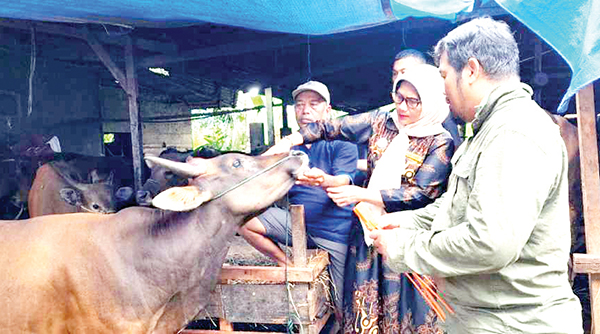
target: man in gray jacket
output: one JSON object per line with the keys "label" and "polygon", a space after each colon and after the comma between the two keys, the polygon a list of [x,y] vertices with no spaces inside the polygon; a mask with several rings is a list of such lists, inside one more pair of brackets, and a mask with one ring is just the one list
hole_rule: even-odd
{"label": "man in gray jacket", "polygon": [[420,210],[399,212],[382,216],[377,222],[382,229],[372,233],[377,249],[387,259],[385,263],[398,272],[413,272],[432,276],[455,312],[445,322],[448,333],[582,333],[581,305],[569,286],[567,271],[570,243],[568,202],[567,153],[558,128],[543,110],[531,99],[532,88],[520,82],[518,46],[507,24],[487,18],[475,19],[458,27],[436,44],[435,59],[445,83],[446,94],[453,114],[467,122],[472,122],[474,135],[461,145],[452,159],[453,168],[446,193],[432,204]]}

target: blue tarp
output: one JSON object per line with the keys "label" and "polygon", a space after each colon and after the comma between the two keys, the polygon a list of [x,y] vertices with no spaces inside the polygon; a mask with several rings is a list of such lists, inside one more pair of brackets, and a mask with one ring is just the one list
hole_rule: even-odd
{"label": "blue tarp", "polygon": [[[259,30],[315,35],[321,35],[360,29],[410,17],[433,17],[453,20],[460,11],[468,11],[472,8],[474,0],[339,0],[317,1],[295,0],[124,0],[0,0],[0,18],[69,22],[87,22],[136,26],[178,26],[204,22],[210,22]],[[574,0],[570,1],[540,0],[531,1],[519,0],[496,0],[496,2],[537,34],[563,56],[573,71],[571,84],[559,108],[559,112],[565,112],[568,100],[580,89],[600,77],[600,0]]]}
{"label": "blue tarp", "polygon": [[572,69],[571,83],[558,108],[559,113],[565,113],[570,99],[578,90],[600,78],[600,0],[581,0],[567,1],[545,0],[528,1],[516,0],[496,0],[496,2],[548,43],[563,57]]}

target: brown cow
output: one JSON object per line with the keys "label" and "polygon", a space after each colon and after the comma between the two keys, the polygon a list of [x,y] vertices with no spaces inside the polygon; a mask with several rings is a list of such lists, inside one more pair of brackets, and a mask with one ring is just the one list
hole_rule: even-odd
{"label": "brown cow", "polygon": [[198,158],[186,163],[171,162],[177,173],[193,178],[189,186],[172,188],[157,196],[152,204],[165,209],[138,207],[127,208],[115,214],[102,215],[86,213],[42,216],[19,222],[10,221],[0,222],[0,303],[3,311],[0,317],[0,332],[9,333],[176,333],[207,306],[209,293],[215,286],[231,240],[240,226],[248,219],[287,193],[294,183],[294,175],[309,161],[304,153],[294,152],[289,155],[280,155],[253,157],[237,154],[229,154],[206,160]]}
{"label": "brown cow", "polygon": [[566,146],[568,157],[569,200],[570,217],[572,237],[572,243],[571,252],[582,249],[584,242],[583,217],[580,162],[578,131],[577,126],[571,124],[568,120],[561,116],[551,114],[553,121],[559,126],[561,136]]}
{"label": "brown cow", "polygon": [[28,195],[28,202],[29,216],[34,217],[51,214],[83,212],[102,213],[113,213],[117,211],[117,202],[114,195],[115,191],[113,184],[113,174],[111,173],[107,179],[101,180],[96,170],[92,170],[89,175],[88,183],[78,182],[69,172],[68,164],[62,161],[54,163],[48,163],[41,166],[37,171],[31,188]]}

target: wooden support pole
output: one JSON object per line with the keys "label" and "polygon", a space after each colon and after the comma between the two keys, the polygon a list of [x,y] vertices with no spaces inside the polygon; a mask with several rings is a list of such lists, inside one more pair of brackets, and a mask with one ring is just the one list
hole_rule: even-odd
{"label": "wooden support pole", "polygon": [[275,143],[274,125],[272,95],[272,89],[273,88],[269,87],[265,89],[265,105],[267,113],[267,145],[272,147]]}
{"label": "wooden support pole", "polygon": [[132,148],[132,155],[134,170],[134,182],[136,191],[142,188],[143,147],[142,126],[142,121],[138,104],[138,88],[136,72],[134,65],[134,60],[132,40],[130,36],[126,36],[125,54],[127,81],[126,83],[129,109],[130,125]]}
{"label": "wooden support pole", "polygon": [[292,223],[292,232],[293,254],[293,262],[295,267],[301,266],[303,267],[307,265],[307,242],[306,229],[304,217],[304,205],[290,205],[290,211]]}
{"label": "wooden support pole", "polygon": [[89,45],[96,54],[101,61],[107,68],[118,82],[121,87],[127,92],[128,91],[126,78],[122,71],[114,62],[111,58],[110,55],[91,33],[89,33],[86,28],[85,31],[86,40]]}
{"label": "wooden support pole", "polygon": [[225,319],[221,318],[219,320],[219,330],[222,331],[229,332],[233,332],[233,324]]}
{"label": "wooden support pole", "polygon": [[135,190],[140,190],[142,186],[142,179],[143,153],[142,122],[138,104],[138,90],[137,79],[134,65],[133,44],[130,36],[124,36],[126,42],[125,46],[126,76],[111,58],[109,53],[105,50],[101,43],[85,29],[84,34],[86,40],[98,57],[111,73],[128,96],[128,105],[130,121],[130,127],[132,146],[132,154],[134,170],[134,182]]}
{"label": "wooden support pole", "polygon": [[[583,200],[583,208],[585,227],[585,234],[587,254],[594,255],[600,255],[600,205],[600,178],[599,174],[595,111],[594,102],[593,82],[580,90],[576,96],[576,105],[578,121],[578,132],[579,136],[582,190]],[[591,333],[596,334],[600,334],[600,324],[596,324],[600,319],[600,300],[597,298],[600,291],[600,273],[590,273],[590,299],[592,318],[592,328]]]}

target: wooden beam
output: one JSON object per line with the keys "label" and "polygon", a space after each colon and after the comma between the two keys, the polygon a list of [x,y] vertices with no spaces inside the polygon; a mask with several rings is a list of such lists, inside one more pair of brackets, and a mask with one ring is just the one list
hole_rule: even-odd
{"label": "wooden beam", "polygon": [[241,266],[223,265],[219,279],[219,284],[229,284],[229,282],[237,282],[242,281],[259,282],[263,284],[283,284],[287,282],[300,282],[307,283],[314,282],[329,263],[328,253],[322,250],[316,251],[312,250],[308,253],[313,255],[305,266],[298,266],[294,260],[295,266],[291,267],[257,266]]}
{"label": "wooden beam", "polygon": [[127,84],[127,80],[125,76],[119,67],[115,63],[111,58],[109,53],[105,49],[96,39],[93,35],[88,32],[87,31],[85,39],[90,46],[94,51],[98,57],[111,73],[115,79],[124,90],[128,92]]}
{"label": "wooden beam", "polygon": [[306,266],[307,260],[307,242],[306,229],[304,217],[304,205],[290,205],[290,212],[292,223],[292,233],[293,255],[293,262],[295,267]]}
{"label": "wooden beam", "polygon": [[[579,138],[582,188],[586,246],[588,255],[600,255],[600,205],[600,178],[599,174],[597,141],[593,83],[592,83],[581,89],[576,95],[576,105],[578,120],[578,130]],[[590,273],[590,299],[592,318],[592,333],[596,334],[600,334],[600,313],[600,299],[598,298],[600,291],[600,274],[596,273]]]}
{"label": "wooden beam", "polygon": [[132,145],[132,155],[134,170],[134,175],[135,191],[140,190],[142,186],[143,156],[142,120],[140,114],[138,103],[138,89],[136,71],[134,64],[133,44],[130,37],[126,36],[127,43],[125,49],[126,68],[127,78],[126,90],[128,97],[131,139]]}
{"label": "wooden beam", "polygon": [[86,31],[72,27],[60,24],[37,22],[39,21],[28,21],[20,20],[4,19],[0,19],[0,26],[3,26],[15,29],[29,30],[32,25],[34,25],[37,31],[46,33],[51,34],[59,35],[86,40]]}
{"label": "wooden beam", "polygon": [[303,37],[284,38],[279,37],[270,39],[255,41],[251,41],[243,43],[237,42],[207,47],[188,51],[180,52],[178,56],[170,56],[160,55],[148,57],[139,61],[139,67],[146,67],[162,66],[171,63],[192,60],[198,60],[207,59],[231,55],[235,55],[258,52],[271,49],[282,48],[293,45],[305,43],[306,39]]}
{"label": "wooden beam", "polygon": [[596,274],[600,274],[600,255],[592,254],[581,254],[575,253],[577,254],[573,254],[573,270],[575,273]]}

